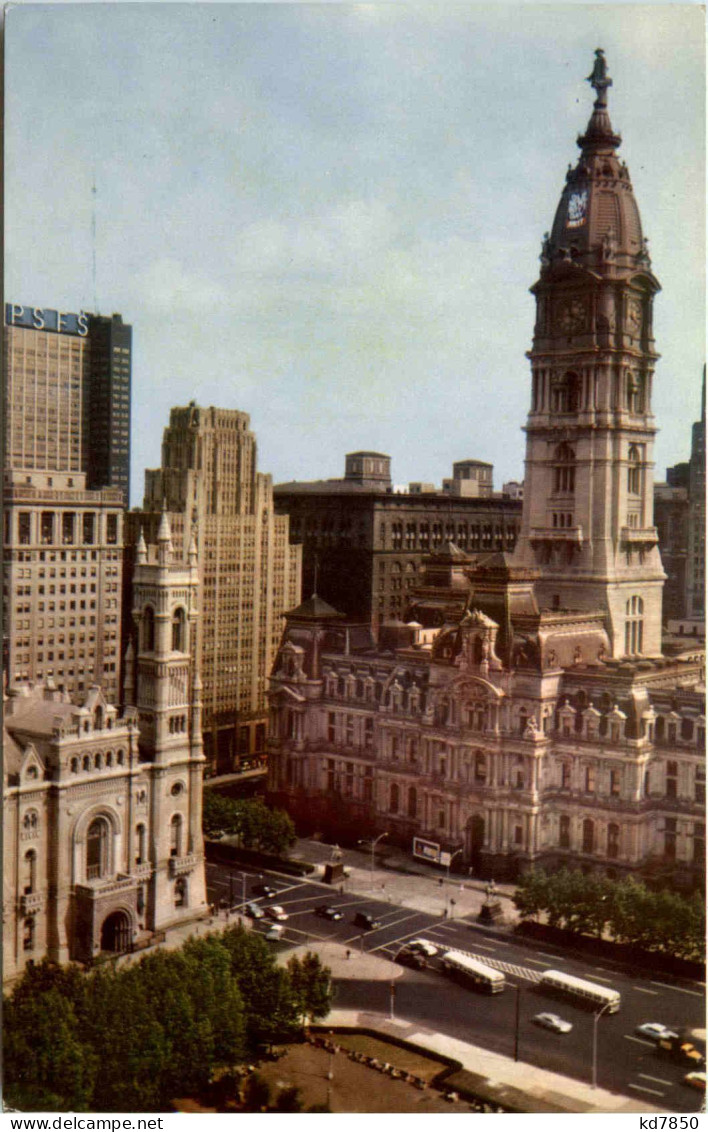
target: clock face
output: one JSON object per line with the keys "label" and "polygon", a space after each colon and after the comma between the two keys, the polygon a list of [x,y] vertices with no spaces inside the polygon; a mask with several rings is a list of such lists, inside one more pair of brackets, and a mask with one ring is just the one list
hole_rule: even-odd
{"label": "clock face", "polygon": [[569,196],[567,220],[566,225],[569,228],[574,228],[582,226],[585,222],[587,214],[588,196],[587,188],[573,193]]}
{"label": "clock face", "polygon": [[576,333],[580,331],[584,328],[586,322],[585,309],[584,303],[579,299],[567,300],[559,307],[557,317],[557,326],[560,331],[567,333]]}

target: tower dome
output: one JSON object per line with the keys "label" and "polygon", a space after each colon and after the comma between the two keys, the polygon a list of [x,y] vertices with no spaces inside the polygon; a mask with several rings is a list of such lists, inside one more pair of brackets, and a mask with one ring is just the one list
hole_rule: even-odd
{"label": "tower dome", "polygon": [[609,116],[607,92],[612,83],[602,49],[597,49],[592,73],[587,79],[598,93],[586,131],[576,140],[581,152],[577,165],[569,167],[550,235],[544,241],[542,256],[542,277],[556,261],[572,260],[602,275],[621,276],[651,265],[628,169],[615,153],[621,144],[621,136],[614,132]]}

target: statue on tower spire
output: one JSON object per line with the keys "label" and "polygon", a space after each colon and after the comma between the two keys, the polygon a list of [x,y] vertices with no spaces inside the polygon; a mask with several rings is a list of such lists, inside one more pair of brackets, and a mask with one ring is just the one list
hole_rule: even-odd
{"label": "statue on tower spire", "polygon": [[607,88],[613,85],[612,79],[607,75],[607,63],[605,59],[603,49],[599,48],[595,50],[595,60],[591,74],[587,79],[596,91],[598,96],[595,105],[598,108],[607,106]]}

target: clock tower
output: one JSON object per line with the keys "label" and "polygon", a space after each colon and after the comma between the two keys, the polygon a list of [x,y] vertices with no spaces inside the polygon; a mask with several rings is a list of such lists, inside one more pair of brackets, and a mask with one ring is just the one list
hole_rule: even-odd
{"label": "clock tower", "polygon": [[661,605],[664,578],[653,520],[653,445],[655,430],[651,404],[656,354],[652,326],[652,302],[660,287],[653,273],[627,166],[616,156],[621,140],[611,126],[606,95],[612,83],[602,49],[597,51],[589,80],[597,95],[586,132],[578,138],[579,161],[569,168],[551,231],[542,242],[540,277],[531,290],[536,299],[536,322],[531,352],[532,394],[527,424],[526,465],[522,527],[515,562],[540,571],[535,588],[540,607],[604,611],[613,656],[659,655],[661,648]]}

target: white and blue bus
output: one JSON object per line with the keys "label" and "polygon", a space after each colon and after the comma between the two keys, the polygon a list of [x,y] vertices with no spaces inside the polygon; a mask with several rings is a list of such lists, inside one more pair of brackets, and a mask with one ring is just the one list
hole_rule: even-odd
{"label": "white and blue bus", "polygon": [[552,995],[567,999],[594,1011],[604,1010],[608,1013],[614,1013],[619,1010],[621,997],[618,991],[557,970],[547,970],[541,975],[538,985],[538,989]]}
{"label": "white and blue bus", "polygon": [[505,987],[505,978],[503,973],[460,951],[448,950],[442,957],[442,965],[446,973],[464,985],[470,986],[474,989],[491,994],[501,993]]}

